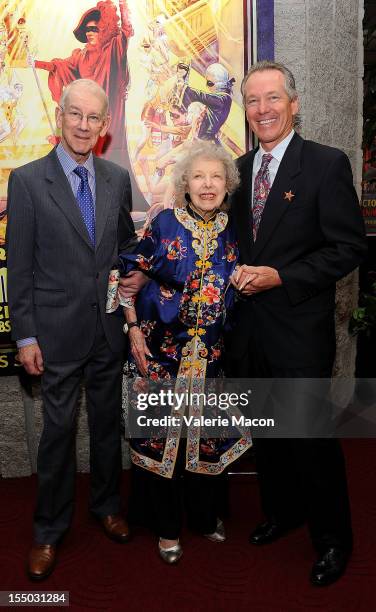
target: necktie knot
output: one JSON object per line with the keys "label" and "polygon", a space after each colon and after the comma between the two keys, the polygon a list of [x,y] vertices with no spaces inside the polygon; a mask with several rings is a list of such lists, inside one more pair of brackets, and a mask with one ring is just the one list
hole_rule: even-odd
{"label": "necktie knot", "polygon": [[81,179],[82,181],[87,182],[88,182],[88,171],[86,167],[82,166],[78,166],[74,169],[74,173],[78,175]]}

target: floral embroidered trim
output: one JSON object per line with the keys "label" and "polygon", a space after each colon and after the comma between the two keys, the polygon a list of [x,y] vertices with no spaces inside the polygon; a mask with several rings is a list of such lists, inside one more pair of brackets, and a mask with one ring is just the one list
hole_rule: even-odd
{"label": "floral embroidered trim", "polygon": [[191,379],[205,379],[208,350],[203,342],[199,338],[199,336],[195,334],[192,339],[188,341],[186,345],[182,349],[180,365],[179,366],[178,377],[187,377]]}
{"label": "floral embroidered trim", "polygon": [[[146,456],[140,454],[132,448],[130,449],[131,459],[134,464],[160,475],[168,478],[172,478],[175,466],[180,441],[182,424],[183,422],[181,418],[180,425],[172,426],[168,428],[162,461],[158,461]],[[175,393],[183,393],[187,392],[189,385],[188,379],[181,376],[176,379]],[[171,412],[174,416],[181,416],[184,412],[186,408],[184,404],[179,410],[175,410],[173,406]]]}
{"label": "floral embroidered trim", "polygon": [[[192,246],[200,261],[195,263],[197,267],[201,267],[203,263],[213,255],[218,245],[217,240],[218,234],[222,232],[226,227],[228,222],[228,215],[222,211],[218,212],[214,220],[206,223],[195,219],[191,216],[185,208],[176,208],[174,211],[175,216],[182,225],[191,232],[193,237]],[[197,266],[199,262],[201,266]]]}
{"label": "floral embroidered trim", "polygon": [[119,301],[120,305],[126,308],[133,308],[135,305],[136,300],[136,296],[129,297],[127,298],[123,298],[119,293]]}
{"label": "floral embroidered trim", "polygon": [[[242,437],[236,441],[234,445],[221,455],[219,461],[215,463],[200,461],[199,457],[200,453],[200,436],[201,426],[191,425],[188,429],[188,434],[186,452],[186,468],[188,471],[205,474],[217,474],[222,473],[225,468],[243,454],[246,450],[252,446],[252,440],[249,428],[245,427],[238,427]],[[190,405],[189,410],[189,415],[195,418],[201,416],[202,412],[202,405]],[[204,381],[195,381],[198,388],[194,390],[198,393],[204,389]],[[240,415],[240,411],[234,407],[231,411],[232,414]]]}

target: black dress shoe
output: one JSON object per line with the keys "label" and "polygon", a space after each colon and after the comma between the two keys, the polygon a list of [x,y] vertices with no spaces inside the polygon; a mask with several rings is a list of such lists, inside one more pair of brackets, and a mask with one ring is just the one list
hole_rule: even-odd
{"label": "black dress shoe", "polygon": [[250,543],[256,545],[261,545],[270,543],[277,540],[286,533],[287,529],[284,529],[274,522],[266,521],[258,526],[250,535],[249,538]]}
{"label": "black dress shoe", "polygon": [[332,546],[325,551],[319,558],[313,566],[311,574],[311,583],[316,586],[327,586],[333,583],[341,577],[345,571],[350,554],[349,551],[339,547]]}

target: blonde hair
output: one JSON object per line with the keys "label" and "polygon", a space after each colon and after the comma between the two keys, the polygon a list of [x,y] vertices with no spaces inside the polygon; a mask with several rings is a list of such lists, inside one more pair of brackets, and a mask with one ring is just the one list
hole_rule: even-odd
{"label": "blonde hair", "polygon": [[[200,158],[219,161],[223,164],[226,176],[226,189],[229,194],[233,193],[240,183],[239,173],[235,163],[230,154],[221,146],[209,141],[197,140],[186,144],[174,167],[172,175],[172,180],[174,185],[176,202],[178,206],[185,206],[185,194],[188,190],[188,178],[190,170],[194,161]],[[229,207],[223,204],[220,209],[225,209]]]}

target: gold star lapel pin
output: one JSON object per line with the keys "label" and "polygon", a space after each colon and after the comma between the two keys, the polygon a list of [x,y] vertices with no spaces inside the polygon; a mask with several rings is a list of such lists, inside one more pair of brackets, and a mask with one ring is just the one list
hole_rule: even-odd
{"label": "gold star lapel pin", "polygon": [[284,195],[284,200],[288,200],[291,204],[292,199],[295,197],[295,194],[291,192],[291,189],[289,192],[285,192]]}

